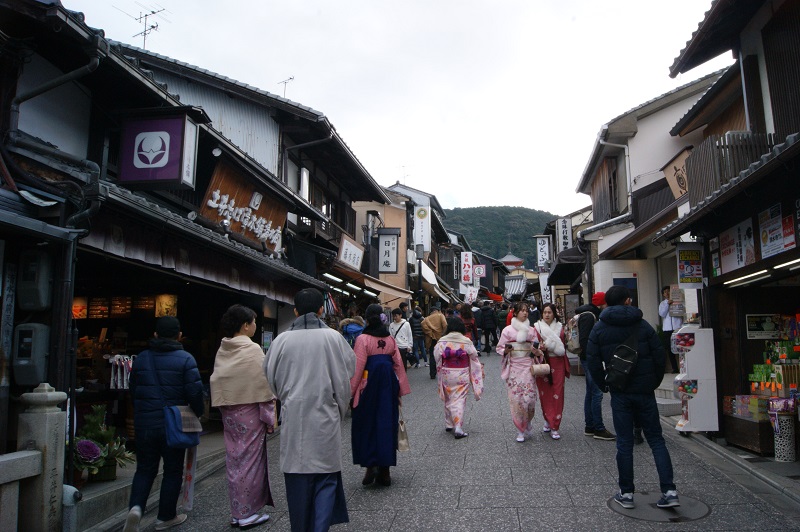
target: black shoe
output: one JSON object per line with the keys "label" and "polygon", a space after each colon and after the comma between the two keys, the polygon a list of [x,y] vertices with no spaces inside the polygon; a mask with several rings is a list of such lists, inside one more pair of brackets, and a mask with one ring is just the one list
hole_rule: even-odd
{"label": "black shoe", "polygon": [[638,445],[644,443],[644,439],[642,433],[642,429],[640,428],[635,428],[634,431],[634,443]]}
{"label": "black shoe", "polygon": [[372,484],[375,480],[376,476],[376,468],[372,467],[367,467],[365,475],[362,481],[362,485],[368,485]]}
{"label": "black shoe", "polygon": [[389,467],[380,467],[376,481],[379,485],[384,486],[391,486],[391,480]]}
{"label": "black shoe", "polygon": [[445,428],[445,431],[448,432],[452,432],[453,430],[453,428],[452,427],[449,427]]}

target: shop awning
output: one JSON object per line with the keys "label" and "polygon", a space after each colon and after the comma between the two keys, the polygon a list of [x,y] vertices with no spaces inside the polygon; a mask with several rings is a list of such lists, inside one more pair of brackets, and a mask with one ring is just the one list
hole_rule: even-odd
{"label": "shop awning", "polygon": [[558,254],[549,274],[548,281],[548,285],[571,285],[581,274],[585,268],[585,258],[577,246],[565,250]]}
{"label": "shop awning", "polygon": [[[454,303],[461,300],[452,292],[452,290],[443,279],[442,279],[424,262],[421,263],[422,283],[422,289],[432,296],[437,297],[449,302]],[[410,274],[410,279],[418,280],[417,274]],[[416,281],[412,281],[412,286],[415,286]]]}
{"label": "shop awning", "polygon": [[346,286],[348,283],[359,288],[362,291],[367,290],[376,292],[393,297],[396,300],[404,300],[408,299],[412,296],[412,292],[383,281],[362,272],[353,269],[341,263],[335,263],[331,272],[336,276],[342,278],[342,283],[338,283],[329,278],[324,280],[333,286],[338,286],[347,291],[353,294],[354,288]]}

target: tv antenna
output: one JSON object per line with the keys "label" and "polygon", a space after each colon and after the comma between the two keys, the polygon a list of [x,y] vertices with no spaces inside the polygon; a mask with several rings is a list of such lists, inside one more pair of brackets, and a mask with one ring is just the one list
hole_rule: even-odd
{"label": "tv antenna", "polygon": [[143,39],[142,48],[146,50],[146,40],[148,35],[154,31],[158,31],[159,27],[158,22],[154,22],[149,19],[156,17],[160,18],[164,21],[170,23],[171,21],[165,18],[161,13],[164,12],[171,13],[165,8],[160,6],[150,7],[144,5],[137,1],[136,4],[145,10],[144,12],[140,11],[139,16],[137,17],[130,14],[115,6],[112,6],[116,9],[134,20],[138,23],[143,25],[144,30],[132,36],[135,37],[142,36]]}
{"label": "tv antenna", "polygon": [[286,93],[286,87],[288,83],[294,80],[294,76],[291,76],[285,80],[278,82],[278,84],[282,84],[284,85],[283,92],[283,96],[285,99]]}

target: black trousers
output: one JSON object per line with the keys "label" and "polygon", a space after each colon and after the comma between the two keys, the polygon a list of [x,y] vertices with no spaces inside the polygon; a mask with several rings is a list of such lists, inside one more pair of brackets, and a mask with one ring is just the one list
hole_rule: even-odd
{"label": "black trousers", "polygon": [[[488,353],[491,353],[492,349],[492,346],[496,346],[498,342],[496,327],[484,328],[484,343],[483,350]],[[489,341],[491,336],[494,340],[493,343]]]}

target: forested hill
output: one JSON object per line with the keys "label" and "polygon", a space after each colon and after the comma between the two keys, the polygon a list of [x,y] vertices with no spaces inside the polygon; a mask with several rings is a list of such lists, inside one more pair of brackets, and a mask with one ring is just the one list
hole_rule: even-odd
{"label": "forested hill", "polygon": [[523,259],[526,268],[532,268],[535,263],[535,241],[533,235],[543,233],[547,222],[554,220],[557,216],[543,211],[521,207],[481,207],[444,209],[446,217],[444,224],[446,228],[463,234],[472,249],[499,260],[509,252]]}

